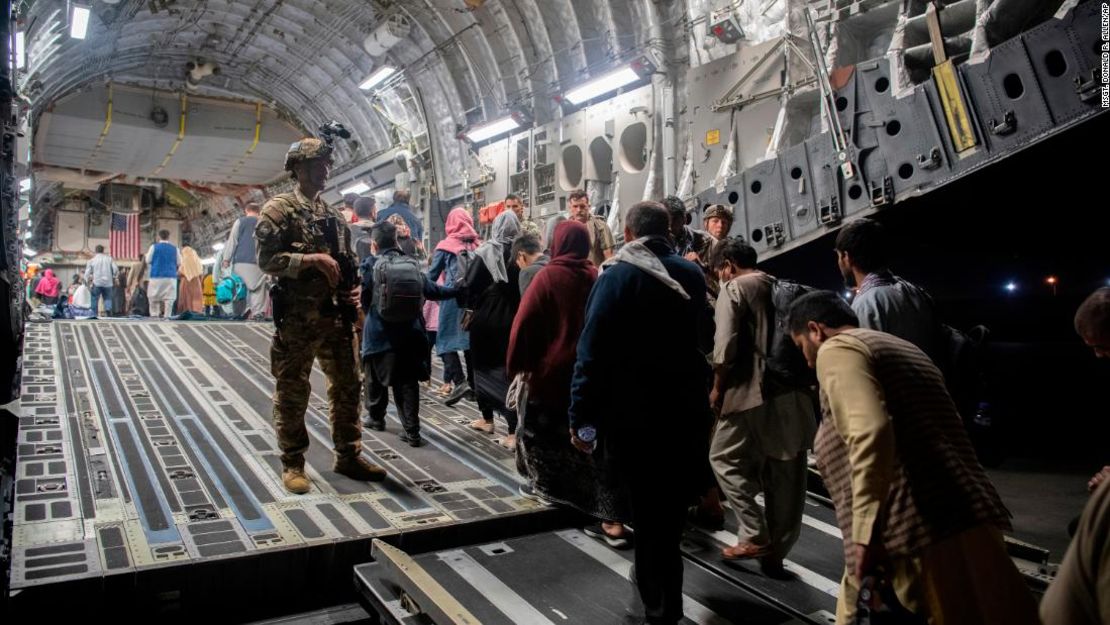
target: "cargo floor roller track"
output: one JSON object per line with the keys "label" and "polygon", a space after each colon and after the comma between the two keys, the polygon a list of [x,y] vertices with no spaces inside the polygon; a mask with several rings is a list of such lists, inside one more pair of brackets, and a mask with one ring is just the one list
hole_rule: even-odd
{"label": "cargo floor roller track", "polygon": [[[363,432],[364,455],[389,470],[389,479],[380,485],[355,482],[331,471],[332,458],[324,376],[314,369],[307,421],[311,442],[306,461],[313,488],[307,496],[285,494],[279,476],[280,461],[271,419],[273,381],[269,368],[270,325],[250,323],[174,322],[103,320],[28,325],[18,446],[12,587],[31,597],[53,597],[53,585],[74,582],[101,589],[140,583],[146,575],[173,587],[209,593],[224,569],[255,566],[267,555],[281,556],[271,562],[311,560],[294,566],[312,568],[315,558],[336,559],[341,550],[364,561],[372,537],[413,542],[432,535],[465,536],[457,528],[493,527],[504,521],[523,528],[553,514],[552,509],[520,497],[513,456],[491,437],[465,427],[478,414],[468,401],[451,410],[425,394],[421,409],[426,446],[414,449],[398,440],[399,425],[391,412],[387,432]],[[350,588],[349,567],[341,577]],[[480,531],[468,540],[482,540]]]}

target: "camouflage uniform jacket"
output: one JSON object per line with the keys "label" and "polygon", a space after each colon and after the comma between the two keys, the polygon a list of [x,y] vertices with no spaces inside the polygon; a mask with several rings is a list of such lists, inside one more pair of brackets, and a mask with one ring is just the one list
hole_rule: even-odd
{"label": "camouflage uniform jacket", "polygon": [[521,223],[521,234],[528,234],[537,237],[543,243],[543,235],[540,227],[536,222],[529,218],[520,219]]}
{"label": "camouflage uniform jacket", "polygon": [[265,273],[276,276],[279,284],[289,294],[288,303],[289,307],[321,309],[331,303],[335,292],[320,271],[301,265],[304,255],[315,253],[328,253],[335,257],[329,246],[325,228],[334,228],[339,254],[347,256],[353,266],[357,267],[358,261],[351,249],[350,231],[341,213],[337,210],[329,207],[319,198],[311,201],[296,187],[293,192],[276,195],[263,206],[255,232],[258,265]]}
{"label": "camouflage uniform jacket", "polygon": [[684,226],[682,235],[676,238],[675,253],[683,257],[693,251],[698,257],[697,263],[704,268],[709,267],[711,260],[710,255],[716,241],[708,232]]}

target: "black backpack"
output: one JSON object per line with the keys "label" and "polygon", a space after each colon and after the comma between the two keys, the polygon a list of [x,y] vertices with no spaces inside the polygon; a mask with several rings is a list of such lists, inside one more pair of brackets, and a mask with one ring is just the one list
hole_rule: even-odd
{"label": "black backpack", "polygon": [[815,291],[812,287],[786,280],[774,279],[771,294],[772,310],[767,349],[765,355],[764,386],[771,389],[800,390],[817,384],[815,373],[808,365],[803,355],[794,343],[787,324],[787,318],[790,308],[794,301],[806,294]]}
{"label": "black backpack", "polygon": [[411,322],[422,315],[424,301],[423,290],[424,276],[419,264],[416,260],[399,253],[392,253],[380,256],[373,267],[373,280],[372,305],[384,321],[392,323]]}
{"label": "black backpack", "polygon": [[150,316],[148,296],[144,288],[140,287],[135,288],[130,301],[129,310],[130,316],[142,316],[146,317]]}
{"label": "black backpack", "polygon": [[467,280],[470,269],[473,264],[475,257],[474,250],[462,249],[456,256],[457,260],[456,264],[456,268],[453,285],[455,288],[462,289],[467,286]]}

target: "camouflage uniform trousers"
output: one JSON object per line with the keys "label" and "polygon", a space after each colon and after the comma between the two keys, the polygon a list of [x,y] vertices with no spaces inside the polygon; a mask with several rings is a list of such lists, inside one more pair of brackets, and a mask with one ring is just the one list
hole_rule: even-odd
{"label": "camouflage uniform trousers", "polygon": [[361,384],[358,360],[354,351],[354,333],[351,325],[343,323],[337,316],[301,311],[288,311],[280,329],[275,331],[271,351],[271,369],[275,379],[273,418],[283,467],[304,467],[304,455],[310,444],[305,417],[311,391],[310,376],[314,360],[318,359],[327,380],[326,390],[334,449],[337,457],[357,456],[361,450],[361,430],[358,419]]}

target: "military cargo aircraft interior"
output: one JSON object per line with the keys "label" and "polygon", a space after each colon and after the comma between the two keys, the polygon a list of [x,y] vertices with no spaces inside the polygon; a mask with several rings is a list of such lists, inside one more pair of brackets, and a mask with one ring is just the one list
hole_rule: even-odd
{"label": "military cargo aircraft interior", "polygon": [[1110,4],[1101,0],[2,0],[0,85],[0,418],[1,612],[11,624],[118,618],[138,622],[439,625],[881,625],[1110,625],[1110,217],[1105,153],[1110,137]]}

